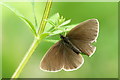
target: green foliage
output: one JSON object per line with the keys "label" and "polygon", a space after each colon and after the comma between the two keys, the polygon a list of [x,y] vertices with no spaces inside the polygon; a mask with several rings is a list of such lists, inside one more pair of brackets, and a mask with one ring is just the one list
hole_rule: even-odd
{"label": "green foliage", "polygon": [[[20,18],[28,25],[30,29],[33,33],[35,37],[35,38],[32,45],[31,46],[26,54],[26,55],[22,61],[21,62],[19,66],[16,70],[12,77],[13,78],[17,78],[21,72],[23,68],[26,64],[29,59],[38,45],[41,41],[42,40],[44,39],[44,41],[56,43],[55,42],[59,41],[57,40],[48,39],[46,38],[54,35],[61,34],[65,32],[65,33],[70,30],[73,26],[74,25],[68,25],[71,21],[71,19],[67,20],[62,16],[61,17],[59,13],[57,13],[51,17],[49,19],[48,16],[50,10],[51,2],[48,1],[45,8],[45,14],[44,12],[43,17],[41,21],[40,27],[38,27],[40,29],[36,30],[35,27],[36,25],[37,28],[37,21],[35,14],[34,7],[34,3],[32,3],[33,8],[34,20],[35,20],[35,26],[25,17],[19,12],[15,9],[8,5],[1,2],[0,4],[8,8]],[[47,28],[49,27],[49,29],[45,31],[44,29],[45,29],[46,22],[47,22],[51,25],[50,26],[46,26]],[[69,26],[66,26],[67,25]]]}
{"label": "green foliage", "polygon": [[[47,20],[46,21],[51,25],[45,27],[48,28],[49,27],[48,31],[47,29],[46,32],[42,33],[40,36],[40,38],[44,39],[44,38],[52,36],[59,34],[61,34],[65,32],[67,32],[72,28],[74,28],[72,27],[76,25],[71,25],[65,26],[71,22],[71,19],[67,20],[66,21],[64,17],[59,15],[59,13],[57,13],[55,14]],[[55,42],[54,43],[57,41],[46,39],[44,40],[46,41],[51,42]]]}
{"label": "green foliage", "polygon": [[[74,25],[68,25],[71,21],[71,19],[67,20],[65,20],[65,19],[62,15],[61,17],[59,13],[57,13],[55,14],[47,20],[46,21],[51,25],[45,27],[50,29],[47,29],[45,33],[42,34],[42,36],[44,35],[44,36],[45,37],[49,36],[53,36],[59,34],[65,33],[72,29],[72,28],[76,26],[76,24]],[[47,40],[50,42],[55,42],[57,41]],[[44,34],[48,34],[46,35],[45,35]],[[47,41],[46,39],[45,41]],[[67,26],[66,27],[66,25],[67,25]]]}
{"label": "green foliage", "polygon": [[[51,17],[46,20],[50,25],[51,26],[47,26],[45,27],[50,29],[46,30],[46,33],[45,30],[43,34],[42,32],[39,37],[42,39],[46,38],[46,37],[55,35],[60,34],[66,32],[67,32],[75,26],[76,25],[68,25],[71,21],[71,19],[67,20],[62,16],[61,17],[59,13],[54,14],[52,17]],[[35,32],[38,30],[34,29],[36,28],[34,27],[37,26],[37,20],[36,19],[35,12],[34,15],[36,25],[35,24],[35,26],[32,24],[32,22],[31,22],[19,12],[17,10],[10,6],[1,2],[0,4],[8,8],[12,11],[20,18],[28,25],[30,29],[33,33],[35,36],[40,35]],[[33,7],[34,7],[34,5],[32,2]],[[34,11],[34,9],[35,8],[33,8],[33,13]],[[51,41],[50,39],[49,42]],[[66,26],[67,25],[69,26]]]}
{"label": "green foliage", "polygon": [[[46,3],[45,12],[43,15],[40,26],[38,28],[40,29],[36,30],[35,27],[36,26],[37,28],[37,20],[35,15],[34,4],[35,3],[32,3],[33,9],[33,14],[35,22],[35,26],[31,23],[33,22],[31,22],[19,12],[17,10],[10,6],[1,2],[0,3],[2,5],[8,8],[20,18],[28,25],[30,29],[33,33],[35,37],[35,38],[31,46],[25,56],[16,70],[13,75],[12,78],[16,78],[20,76],[19,75],[23,69],[23,68],[26,64],[36,48],[41,41],[42,40],[44,39],[45,41],[50,42],[54,42],[54,43],[58,41],[59,40],[55,40],[45,39],[46,38],[50,36],[51,36],[63,33],[63,32],[67,32],[69,29],[70,25],[71,26],[70,24],[68,28],[68,26],[64,26],[70,23],[71,21],[71,19],[67,20],[62,16],[59,15],[59,13],[57,13],[50,18],[48,20],[48,17],[49,13],[52,0],[50,0]],[[47,22],[51,25],[50,27],[45,33],[45,28],[46,22]],[[50,26],[46,26],[47,27],[48,27]]]}
{"label": "green foliage", "polygon": [[65,19],[62,15],[61,17],[59,13],[57,13],[55,14],[47,20],[47,22],[52,25],[48,28],[51,28],[47,31],[54,32],[56,30],[61,30],[61,26],[62,27],[65,29],[67,27],[63,27],[66,25],[70,23],[71,21],[71,19],[67,20],[65,20]]}
{"label": "green foliage", "polygon": [[[45,26],[46,21],[44,20],[48,18],[48,15],[50,10],[51,2],[53,1],[49,0],[48,1],[47,3],[46,1],[45,12],[44,10],[45,14],[44,12],[43,16],[40,26],[38,30],[38,33],[35,32],[37,31],[35,28],[36,25],[37,27],[37,22],[36,18],[35,13],[34,13],[35,23],[36,21],[35,27],[27,18],[26,18],[20,13],[15,9],[8,5],[1,2],[0,3],[2,5],[8,8],[15,13],[15,14],[29,25],[29,27],[33,33],[35,37],[35,38],[32,44],[26,54],[23,59],[14,73],[12,77],[13,78],[18,78],[20,74],[23,69],[23,68],[26,64],[35,50],[37,46],[38,46],[42,39],[43,39],[49,35],[49,31],[48,33],[45,33],[43,34]],[[33,11],[34,12],[34,8]]]}
{"label": "green foliage", "polygon": [[35,27],[34,26],[31,22],[18,11],[12,7],[4,3],[0,2],[0,4],[6,7],[12,11],[14,13],[26,23],[29,27],[31,31],[32,31],[35,36],[37,36]]}
{"label": "green foliage", "polygon": [[72,29],[73,27],[77,25],[77,24],[72,25],[68,25],[71,21],[71,19],[67,20],[62,16],[58,13],[55,14],[46,20],[48,24],[51,24],[48,26],[46,26],[47,30],[45,28],[45,31],[44,31],[40,34],[36,32],[37,30],[35,28],[36,25],[37,28],[37,20],[35,15],[34,6],[34,2],[32,2],[33,10],[33,15],[35,20],[35,27],[32,23],[33,22],[31,22],[19,12],[17,10],[10,6],[4,3],[0,2],[0,4],[8,8],[20,18],[28,25],[30,29],[33,33],[35,37],[40,37],[38,39],[44,40],[43,39],[48,42],[56,43],[58,40],[51,40],[46,38],[48,37],[60,34],[65,33]]}

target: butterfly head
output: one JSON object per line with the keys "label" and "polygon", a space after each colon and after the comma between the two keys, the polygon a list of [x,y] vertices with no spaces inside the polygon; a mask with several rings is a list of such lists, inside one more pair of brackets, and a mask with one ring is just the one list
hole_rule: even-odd
{"label": "butterfly head", "polygon": [[60,36],[60,38],[63,39],[65,39],[65,35],[64,37],[61,33]]}

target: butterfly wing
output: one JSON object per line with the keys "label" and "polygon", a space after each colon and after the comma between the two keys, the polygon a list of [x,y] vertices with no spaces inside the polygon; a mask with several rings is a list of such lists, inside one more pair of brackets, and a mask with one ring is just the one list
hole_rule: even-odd
{"label": "butterfly wing", "polygon": [[99,28],[99,23],[97,19],[90,19],[81,23],[71,30],[70,31],[66,36],[69,37],[71,42],[81,50],[81,51],[89,56],[91,56],[94,52],[96,48],[97,47],[92,46],[91,43],[95,42],[98,36]]}
{"label": "butterfly wing", "polygon": [[81,67],[84,62],[84,60],[81,54],[77,54],[72,50],[66,46],[64,46],[64,54],[63,52],[64,65],[63,69],[66,71],[72,71],[77,69]]}
{"label": "butterfly wing", "polygon": [[55,71],[60,71],[62,69],[63,65],[63,49],[64,47],[61,42],[63,41],[60,41],[58,42],[51,47],[43,58],[40,65],[40,68],[45,71],[51,71],[51,72],[53,71],[57,72]]}
{"label": "butterfly wing", "polygon": [[62,69],[67,70],[65,71],[69,71],[77,69],[82,65],[84,61],[83,57],[79,54],[77,54],[72,50],[65,45],[63,41],[62,43],[62,40],[58,42],[51,47],[43,58],[41,62],[40,67],[42,70],[47,71],[56,72],[61,70]]}

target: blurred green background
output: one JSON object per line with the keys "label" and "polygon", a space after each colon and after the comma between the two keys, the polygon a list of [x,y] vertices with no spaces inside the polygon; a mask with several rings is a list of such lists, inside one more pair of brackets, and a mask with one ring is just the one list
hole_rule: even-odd
{"label": "blurred green background", "polygon": [[[45,42],[43,41],[37,48],[27,64],[24,68],[22,72],[19,77],[22,78],[117,78],[118,76],[118,3],[116,2],[53,2],[50,14],[50,16],[58,12],[62,15],[67,19],[72,19],[72,22],[69,24],[74,24],[79,23],[88,19],[95,18],[99,19],[100,25],[100,29],[99,36],[96,43],[93,44],[97,47],[97,49],[95,53],[92,57],[83,56],[85,60],[85,61],[83,65],[80,69],[74,71],[68,72],[62,70],[62,71],[56,73],[44,72],[39,69],[40,60],[41,60],[45,53],[53,44],[54,43]],[[3,40],[2,45],[3,46],[2,51],[2,77],[6,78],[10,78],[16,69],[23,58],[26,52],[29,48],[33,40],[33,36],[27,25],[12,12],[7,8],[3,7],[2,10],[2,25],[3,25],[2,29],[3,33],[2,36]],[[8,4],[14,7],[25,16],[32,22],[34,23],[34,19],[33,15],[32,6],[30,2],[10,2],[6,4]],[[35,10],[38,22],[39,23],[41,19],[43,12],[45,4],[46,3],[40,2],[36,2],[35,5]],[[59,35],[55,37],[58,39]]]}

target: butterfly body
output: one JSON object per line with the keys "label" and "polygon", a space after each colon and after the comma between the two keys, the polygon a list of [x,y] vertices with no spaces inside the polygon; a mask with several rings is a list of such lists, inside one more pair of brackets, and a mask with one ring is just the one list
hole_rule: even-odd
{"label": "butterfly body", "polygon": [[60,35],[60,37],[62,40],[63,45],[64,45],[71,49],[76,53],[78,54],[82,52],[73,44],[71,42],[69,38],[62,35]]}

